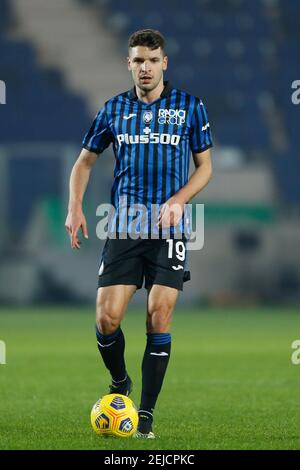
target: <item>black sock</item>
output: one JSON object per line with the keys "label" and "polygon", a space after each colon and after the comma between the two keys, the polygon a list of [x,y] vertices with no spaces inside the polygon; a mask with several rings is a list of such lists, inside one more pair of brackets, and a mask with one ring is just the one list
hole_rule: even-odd
{"label": "black sock", "polygon": [[122,381],[126,378],[126,370],[124,356],[125,345],[125,341],[123,333],[120,327],[113,333],[109,335],[104,335],[100,333],[96,326],[96,330],[97,342],[98,348],[103,360],[106,367],[110,372],[112,377],[113,382],[117,382]]}
{"label": "black sock", "polygon": [[147,343],[142,364],[142,389],[140,411],[144,410],[152,414],[161,388],[169,360],[171,348],[171,335],[168,333],[156,333],[152,334],[147,334]]}

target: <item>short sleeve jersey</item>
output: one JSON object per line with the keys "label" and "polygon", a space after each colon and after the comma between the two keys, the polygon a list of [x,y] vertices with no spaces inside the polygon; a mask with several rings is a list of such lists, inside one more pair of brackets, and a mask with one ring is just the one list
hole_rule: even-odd
{"label": "short sleeve jersey", "polygon": [[141,205],[146,208],[150,215],[152,205],[158,208],[188,182],[190,154],[203,152],[212,146],[211,130],[205,105],[202,100],[172,86],[169,82],[165,82],[163,91],[160,98],[151,103],[145,103],[138,99],[135,88],[114,97],[107,101],[97,114],[91,127],[83,139],[83,147],[87,150],[100,154],[112,143],[115,157],[114,181],[111,192],[111,202],[117,213],[118,231],[123,231],[124,222],[120,216],[121,206],[131,207],[135,205]]}

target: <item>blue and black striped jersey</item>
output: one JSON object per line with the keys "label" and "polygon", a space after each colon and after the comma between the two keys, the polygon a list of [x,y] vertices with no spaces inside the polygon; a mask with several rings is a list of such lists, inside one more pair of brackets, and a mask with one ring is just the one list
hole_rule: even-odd
{"label": "blue and black striped jersey", "polygon": [[[212,147],[211,132],[206,109],[202,101],[198,98],[178,89],[172,87],[169,82],[165,82],[165,86],[160,98],[151,103],[145,103],[138,99],[135,88],[120,94],[108,100],[96,116],[92,126],[83,139],[83,147],[100,155],[112,142],[116,161],[114,175],[114,181],[111,193],[111,202],[116,211],[120,210],[120,200],[125,200],[128,208],[138,204],[143,204],[150,213],[152,205],[160,206],[188,182],[190,152],[198,153]],[[118,231],[123,231],[121,219],[119,225]]]}

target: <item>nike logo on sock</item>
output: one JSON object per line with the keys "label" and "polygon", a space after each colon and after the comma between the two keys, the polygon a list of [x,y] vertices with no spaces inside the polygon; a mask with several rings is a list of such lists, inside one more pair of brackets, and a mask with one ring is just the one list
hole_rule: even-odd
{"label": "nike logo on sock", "polygon": [[[147,410],[140,409],[138,412],[140,417],[141,416],[143,418],[149,418],[149,417],[153,418],[153,413],[149,412],[151,411],[145,411]],[[148,415],[143,415],[139,413],[145,413]]]}
{"label": "nike logo on sock", "polygon": [[150,355],[163,356],[168,356],[168,353],[164,352],[160,352],[156,353],[155,352],[151,352]]}
{"label": "nike logo on sock", "polygon": [[113,383],[112,384],[113,387],[117,387],[118,386],[113,384],[118,384],[123,382],[127,380],[127,374],[124,379],[117,381],[113,379],[112,380]]}
{"label": "nike logo on sock", "polygon": [[97,342],[100,347],[108,347],[115,343],[117,341],[114,341],[108,344],[101,344],[98,340]]}

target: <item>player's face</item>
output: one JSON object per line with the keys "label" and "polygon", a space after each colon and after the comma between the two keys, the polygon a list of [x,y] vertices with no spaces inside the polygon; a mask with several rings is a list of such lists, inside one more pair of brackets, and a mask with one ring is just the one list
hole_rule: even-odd
{"label": "player's face", "polygon": [[159,48],[152,50],[147,47],[141,46],[130,48],[129,57],[127,58],[128,64],[128,70],[132,72],[133,81],[135,85],[144,91],[151,91],[157,87],[157,86],[163,78],[163,73],[167,68],[168,57],[163,55],[161,48]]}

